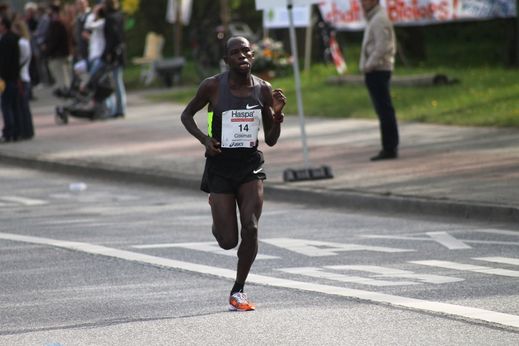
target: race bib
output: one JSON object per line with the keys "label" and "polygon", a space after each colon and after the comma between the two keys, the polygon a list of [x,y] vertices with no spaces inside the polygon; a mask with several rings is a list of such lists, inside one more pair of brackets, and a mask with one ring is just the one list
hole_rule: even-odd
{"label": "race bib", "polygon": [[250,110],[229,110],[222,113],[222,130],[221,147],[226,148],[251,148],[255,146],[257,141],[261,120],[261,109],[252,109]]}

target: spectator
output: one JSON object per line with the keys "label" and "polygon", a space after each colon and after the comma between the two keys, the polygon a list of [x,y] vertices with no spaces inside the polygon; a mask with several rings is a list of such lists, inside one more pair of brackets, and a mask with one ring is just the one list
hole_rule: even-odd
{"label": "spectator", "polygon": [[[82,34],[83,39],[88,43],[88,77],[79,85],[80,97],[71,104],[63,107],[56,108],[57,122],[65,124],[68,122],[68,116],[91,119],[110,118],[112,113],[107,106],[107,99],[113,91],[112,82],[109,88],[101,88],[102,81],[107,81],[111,82],[112,77],[102,59],[102,56],[105,49],[105,35],[104,31],[105,23],[105,13],[104,4],[98,4],[93,9],[86,17]],[[77,62],[74,67],[74,72],[79,80],[81,77],[84,64]],[[90,94],[93,97],[89,101],[86,96]],[[102,92],[101,89],[102,89],[108,92]]]}
{"label": "spectator", "polygon": [[11,31],[11,21],[5,14],[0,17],[0,78],[5,82],[5,89],[1,95],[1,106],[4,126],[2,132],[2,137],[0,137],[0,143],[5,143],[15,141],[18,139],[19,128],[18,95],[17,85],[19,81],[19,74],[20,52],[18,43],[19,37]]}
{"label": "spectator", "polygon": [[72,66],[71,62],[73,62],[74,54],[74,28],[76,15],[77,13],[75,4],[66,3],[64,4],[61,17],[67,31],[68,42],[69,48],[69,63],[70,71],[72,71]]}
{"label": "spectator", "polygon": [[48,56],[45,50],[45,42],[47,35],[48,30],[50,23],[50,18],[48,12],[48,7],[44,4],[39,4],[38,9],[38,24],[33,36],[34,45],[34,49],[33,53],[35,56],[35,62],[37,67],[39,79],[35,85],[39,84],[39,82],[49,86],[54,84],[53,78],[49,70],[48,61]]}
{"label": "spectator", "polygon": [[84,70],[88,63],[88,50],[89,40],[83,33],[85,30],[85,26],[86,20],[91,11],[88,0],[76,0],[75,5],[68,5],[68,15],[72,17],[69,24],[70,30],[69,30],[71,42],[70,43],[72,54],[72,67],[71,84],[68,90],[63,96],[68,97],[73,97],[80,89],[82,82],[82,73],[78,73],[78,69]]}
{"label": "spectator", "polygon": [[60,15],[60,7],[56,5],[51,5],[51,20],[48,29],[45,41],[45,51],[49,59],[49,68],[53,77],[56,82],[56,88],[54,92],[56,96],[60,96],[67,91],[71,83],[71,68],[69,62],[69,40],[66,27]]}
{"label": "spectator", "polygon": [[30,37],[30,41],[31,57],[29,67],[29,74],[31,82],[30,94],[29,96],[31,100],[35,99],[34,95],[32,91],[32,87],[39,84],[40,80],[38,69],[37,44],[35,38],[35,34],[38,27],[38,19],[37,15],[38,7],[34,2],[28,2],[24,8],[24,17],[29,33]]}
{"label": "spectator", "polygon": [[88,0],[76,0],[76,9],[77,13],[75,18],[73,32],[73,42],[74,52],[73,56],[74,58],[73,62],[76,63],[82,60],[88,61],[88,49],[89,41],[83,34],[87,17],[91,14],[91,9]]}
{"label": "spectator", "polygon": [[101,57],[105,47],[105,40],[104,31],[105,19],[104,6],[101,4],[97,4],[94,8],[92,12],[87,16],[83,32],[84,38],[88,40],[89,44],[88,49],[88,62],[89,72],[92,76],[101,66]]}
{"label": "spectator", "polygon": [[14,21],[13,26],[13,32],[19,36],[20,64],[20,77],[21,83],[19,86],[19,120],[18,139],[31,139],[34,135],[34,130],[31,111],[29,102],[31,93],[31,81],[29,71],[29,66],[31,59],[31,50],[29,29],[24,21],[20,19]]}
{"label": "spectator", "polygon": [[24,18],[28,27],[29,31],[31,34],[35,32],[37,28],[38,24],[38,20],[37,16],[38,6],[33,2],[29,2],[25,4],[24,9]]}
{"label": "spectator", "polygon": [[360,61],[359,65],[360,69],[365,75],[365,82],[380,123],[382,150],[375,156],[370,159],[374,161],[398,158],[398,151],[399,137],[396,117],[390,94],[390,83],[392,71],[394,67],[394,61],[396,50],[396,41],[393,26],[385,11],[380,5],[378,0],[361,0],[361,4],[367,21],[362,44]]}
{"label": "spectator", "polygon": [[9,5],[4,3],[0,3],[0,16],[4,16],[10,18],[11,18],[12,14]]}
{"label": "spectator", "polygon": [[104,31],[105,40],[106,42],[102,57],[104,63],[113,67],[113,76],[115,83],[115,104],[112,108],[112,117],[124,117],[126,110],[126,93],[123,78],[123,69],[125,62],[124,22],[124,18],[123,14],[120,10],[119,0],[104,0],[105,6],[106,19]]}

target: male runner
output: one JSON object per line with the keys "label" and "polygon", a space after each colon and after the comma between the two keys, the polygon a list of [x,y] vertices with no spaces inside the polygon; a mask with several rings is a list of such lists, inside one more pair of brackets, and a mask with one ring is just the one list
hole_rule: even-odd
{"label": "male runner", "polygon": [[[243,291],[245,282],[258,250],[258,225],[263,203],[263,180],[267,178],[262,167],[264,161],[262,152],[258,150],[258,132],[262,124],[267,145],[274,146],[280,135],[280,125],[284,117],[282,110],[287,100],[280,88],[273,91],[269,83],[251,74],[254,55],[248,40],[243,37],[231,37],[226,43],[224,59],[230,70],[206,79],[202,82],[196,94],[182,113],[181,120],[186,129],[205,146],[206,163],[201,186],[202,191],[208,192],[213,221],[212,232],[221,247],[226,250],[234,248],[238,245],[240,233],[242,239],[238,249],[238,259],[236,279],[229,298],[229,309],[235,311],[244,311],[255,310],[255,306],[248,299]],[[194,115],[208,104],[208,135],[201,131],[194,120]],[[236,210],[238,206],[241,229],[239,233]]]}

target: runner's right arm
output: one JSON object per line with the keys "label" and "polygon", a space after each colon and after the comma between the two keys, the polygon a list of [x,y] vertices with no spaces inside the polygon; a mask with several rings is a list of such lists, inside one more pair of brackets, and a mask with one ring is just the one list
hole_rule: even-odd
{"label": "runner's right arm", "polygon": [[181,115],[181,121],[188,132],[193,136],[199,140],[199,142],[205,146],[206,152],[210,157],[221,153],[220,144],[219,142],[201,131],[194,120],[194,115],[200,110],[205,107],[208,103],[212,103],[212,99],[218,85],[217,80],[213,77],[204,80],[201,84],[196,94],[183,111]]}

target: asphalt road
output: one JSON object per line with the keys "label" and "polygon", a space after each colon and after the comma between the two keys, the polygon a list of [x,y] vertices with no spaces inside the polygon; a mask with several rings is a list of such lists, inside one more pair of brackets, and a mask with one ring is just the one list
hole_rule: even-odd
{"label": "asphalt road", "polygon": [[235,252],[219,250],[209,231],[211,223],[207,196],[197,191],[99,180],[89,177],[65,176],[0,165],[1,196],[0,202],[0,345],[234,345],[247,343],[255,345],[519,345],[519,294],[517,290],[519,274],[519,230],[515,225],[477,223],[460,220],[379,215],[336,209],[317,209],[304,204],[276,203],[267,199],[260,223],[260,251],[245,289],[258,306],[254,313],[228,313],[226,301],[233,279],[236,262]]}

